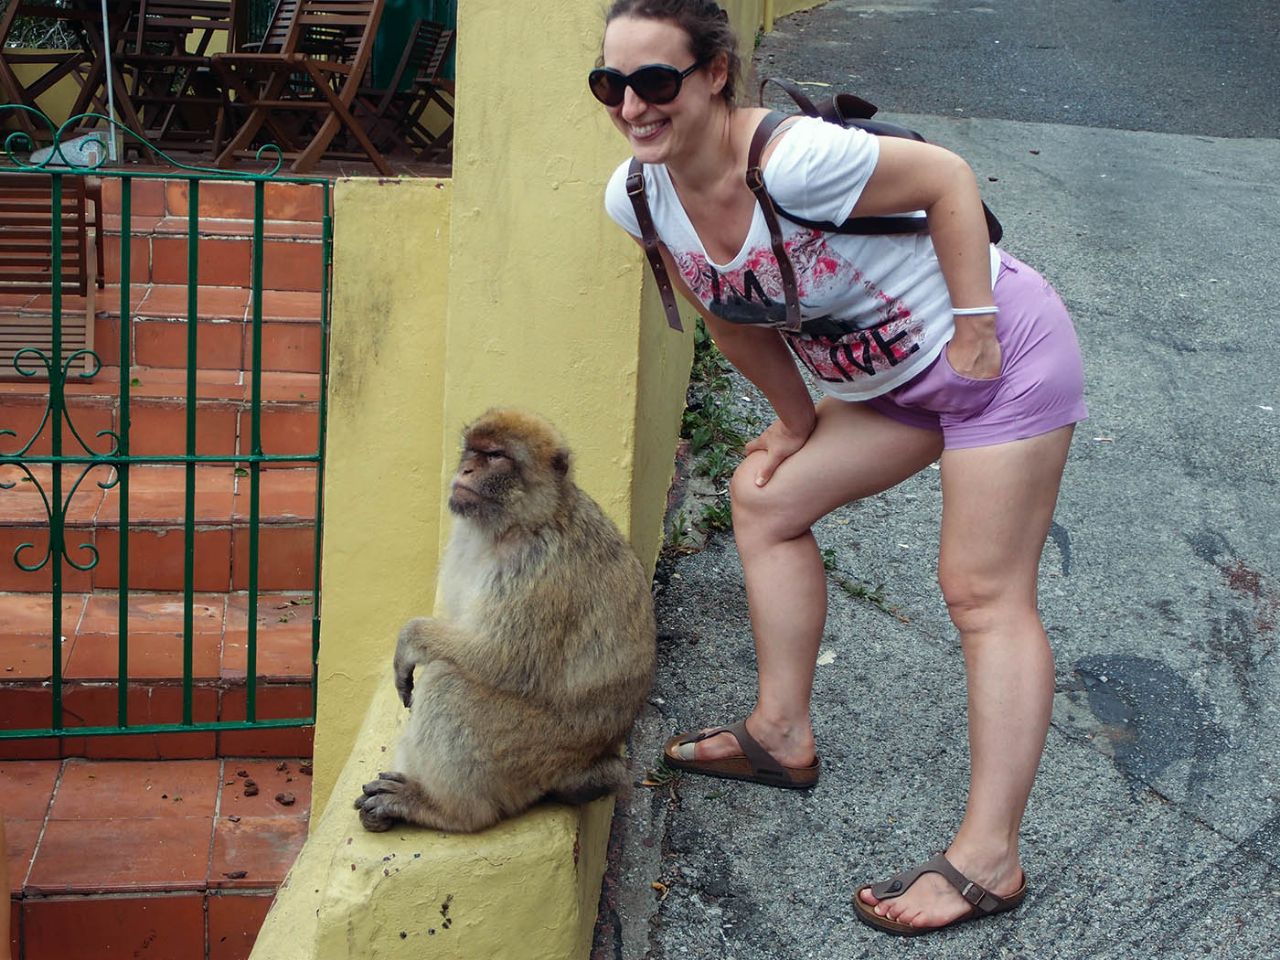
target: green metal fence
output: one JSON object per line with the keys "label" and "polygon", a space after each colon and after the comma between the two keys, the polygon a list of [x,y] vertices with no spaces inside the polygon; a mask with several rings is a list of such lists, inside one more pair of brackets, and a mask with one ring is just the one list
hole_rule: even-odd
{"label": "green metal fence", "polygon": [[[49,546],[42,557],[34,542],[24,542],[0,560],[34,576],[47,569],[51,598],[49,686],[51,694],[49,714],[0,731],[0,739],[185,732],[307,726],[315,722],[315,669],[320,627],[320,547],[323,521],[325,398],[328,374],[329,280],[332,251],[331,183],[323,178],[278,176],[279,160],[266,172],[246,173],[195,168],[155,153],[173,166],[169,169],[105,169],[35,163],[18,155],[33,145],[22,133],[9,134],[0,163],[0,179],[14,172],[47,174],[52,217],[56,217],[71,178],[88,175],[118,182],[120,200],[118,417],[115,430],[104,430],[89,438],[78,426],[67,402],[67,383],[97,375],[104,366],[96,351],[64,349],[63,236],[56,228],[50,234],[52,349],[22,348],[11,361],[19,376],[31,383],[48,377],[47,405],[35,434],[23,438],[6,422],[5,406],[0,397],[0,441],[9,441],[0,454],[0,465],[17,467],[25,483],[35,484],[47,514]],[[263,280],[267,184],[303,184],[322,192],[318,427],[315,450],[270,454],[263,450]],[[185,182],[188,198],[187,225],[185,453],[171,455],[139,455],[131,452],[131,361],[133,197],[139,182],[156,179]],[[156,463],[185,467],[185,498],[182,607],[182,717],[173,723],[139,723],[130,717],[129,695],[130,507],[130,476],[140,467]],[[200,348],[198,315],[202,187],[221,180],[249,184],[253,196],[249,352],[243,368],[248,384],[248,432],[240,438],[241,449],[211,454],[198,454],[196,421]],[[259,551],[263,468],[278,462],[311,464],[316,472],[314,562],[311,587],[311,709],[305,716],[264,719],[258,717]],[[196,469],[204,465],[230,465],[249,483],[246,698],[243,720],[196,721],[193,708],[195,624]],[[93,570],[102,559],[94,543],[71,543],[66,519],[90,472],[106,467],[109,478],[96,484],[104,490],[119,487],[119,550],[117,707],[115,724],[80,726],[66,724],[61,641],[66,632],[62,609],[69,574]],[[48,427],[50,452],[35,453],[35,440]],[[49,488],[45,490],[32,467],[49,468]],[[15,484],[0,482],[0,504]],[[0,702],[8,693],[0,673]],[[86,364],[83,373],[71,372],[76,362]],[[0,106],[0,119],[6,110],[27,108]]]}

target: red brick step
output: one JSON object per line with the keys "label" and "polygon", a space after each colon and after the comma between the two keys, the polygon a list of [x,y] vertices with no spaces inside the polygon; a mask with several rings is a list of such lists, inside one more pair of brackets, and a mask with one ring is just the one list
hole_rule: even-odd
{"label": "red brick step", "polygon": [[[61,632],[64,722],[68,726],[114,726],[118,721],[118,597],[114,591],[63,596]],[[128,609],[128,722],[132,724],[176,724],[182,721],[184,599],[181,593],[130,594]],[[207,757],[233,755],[310,754],[312,730],[291,728],[0,740],[0,758],[117,757],[138,758]],[[52,600],[49,594],[0,593],[0,729],[33,729],[51,724]],[[311,714],[312,595],[300,592],[260,594],[256,618],[255,710],[259,720],[301,717]],[[248,594],[195,594],[193,598],[193,720],[198,723],[245,719],[248,622]]]}

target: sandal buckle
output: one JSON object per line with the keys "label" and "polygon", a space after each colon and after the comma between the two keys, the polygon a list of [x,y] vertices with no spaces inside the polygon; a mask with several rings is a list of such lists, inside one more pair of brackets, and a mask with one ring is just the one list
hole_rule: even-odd
{"label": "sandal buckle", "polygon": [[961,896],[969,903],[976,907],[986,895],[985,889],[970,880],[960,892]]}

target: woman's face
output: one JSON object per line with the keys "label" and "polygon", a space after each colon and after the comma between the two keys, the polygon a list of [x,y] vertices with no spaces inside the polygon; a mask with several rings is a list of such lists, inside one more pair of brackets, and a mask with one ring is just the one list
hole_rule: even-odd
{"label": "woman's face", "polygon": [[[658,105],[647,103],[628,85],[622,103],[615,107],[605,107],[614,123],[627,139],[635,157],[643,163],[667,163],[688,153],[707,127],[710,112],[724,82],[722,58],[715,58],[712,62],[696,70],[684,79],[678,96],[669,103]],[[672,21],[622,16],[614,19],[606,28],[602,50],[603,66],[628,74],[646,64],[667,64],[683,72],[694,63],[688,35]]]}

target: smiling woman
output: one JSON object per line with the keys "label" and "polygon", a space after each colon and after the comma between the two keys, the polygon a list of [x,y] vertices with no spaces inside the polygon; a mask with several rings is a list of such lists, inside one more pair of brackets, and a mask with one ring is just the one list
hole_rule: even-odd
{"label": "smiling woman", "polygon": [[[853,894],[858,919],[895,934],[915,935],[1020,906],[1026,887],[1016,840],[1046,734],[1053,689],[1053,662],[1036,606],[1036,576],[1074,425],[1085,416],[1080,355],[1070,320],[1057,294],[1034,270],[990,244],[976,180],[964,160],[934,145],[873,135],[811,118],[784,121],[766,141],[769,110],[737,106],[738,47],[725,14],[713,0],[617,0],[609,10],[599,59],[588,83],[635,156],[619,165],[606,189],[606,210],[639,242],[656,243],[666,277],[698,309],[721,352],[768,398],[778,419],[750,444],[730,486],[735,537],[744,570],[757,659],[759,698],[745,722],[671,738],[663,759],[683,771],[797,789],[815,786],[820,772],[810,714],[814,667],[826,617],[826,575],[810,526],[833,509],[890,488],[940,458],[944,501],[938,579],[962,643],[968,675],[972,766],[968,809],[947,853]],[[927,215],[928,235],[847,235],[821,229],[854,218],[920,213]],[[771,226],[760,204],[774,203],[798,218]],[[784,308],[783,268],[793,275],[799,305]],[[799,369],[805,370],[828,396],[815,406]],[[767,188],[757,203],[747,168]],[[749,160],[753,140],[763,142],[758,169]]]}

